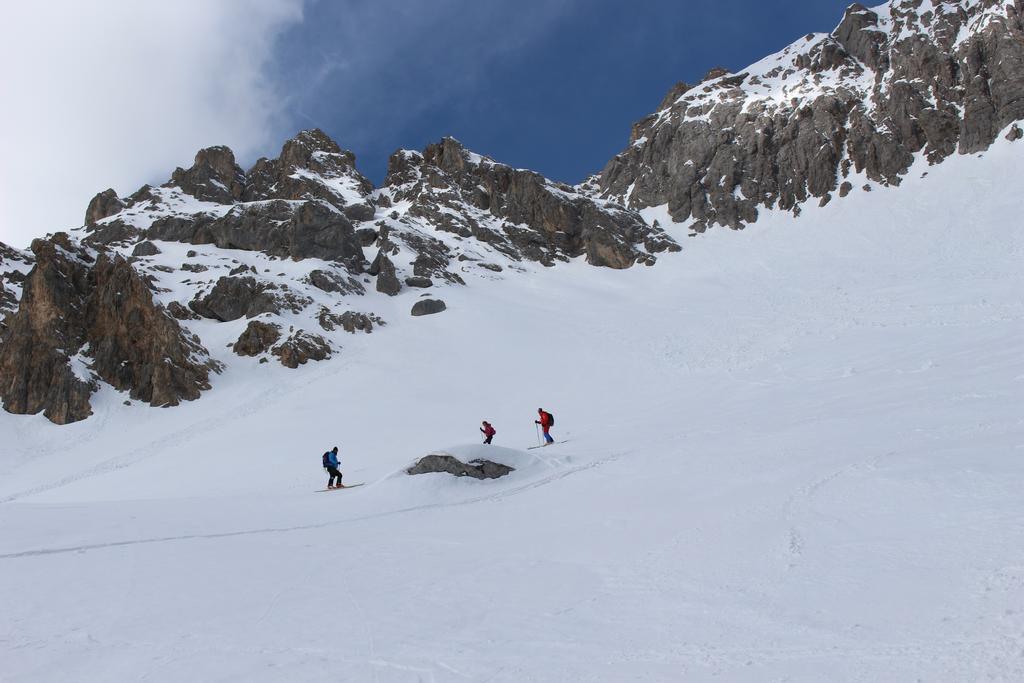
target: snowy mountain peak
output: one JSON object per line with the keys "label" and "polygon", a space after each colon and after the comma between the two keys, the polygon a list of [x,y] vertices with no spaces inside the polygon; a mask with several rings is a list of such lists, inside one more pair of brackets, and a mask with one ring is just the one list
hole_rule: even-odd
{"label": "snowy mountain peak", "polygon": [[696,87],[675,86],[658,111],[634,125],[629,147],[614,158],[596,180],[598,194],[636,209],[663,206],[674,221],[687,223],[698,233],[715,224],[738,228],[757,220],[759,209],[776,207],[797,213],[806,201],[825,203],[862,185],[898,185],[918,153],[936,164],[953,154],[981,152],[1024,116],[1024,8],[1018,3],[977,0],[938,2],[903,0],[869,9],[859,3],[850,7],[832,34],[811,34],[736,74],[716,74]]}

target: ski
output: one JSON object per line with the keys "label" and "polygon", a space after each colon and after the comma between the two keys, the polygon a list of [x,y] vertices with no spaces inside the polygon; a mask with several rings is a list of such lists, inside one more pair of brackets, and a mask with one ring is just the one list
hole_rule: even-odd
{"label": "ski", "polygon": [[340,487],[328,489],[321,489],[315,492],[327,492],[334,491],[342,489],[348,489],[357,487],[361,486],[365,484],[365,482],[349,485],[343,485]]}
{"label": "ski", "polygon": [[565,443],[569,441],[567,438],[566,440],[556,441],[549,444],[545,444],[534,446],[528,447],[527,450],[532,450],[542,448],[551,445],[561,444]]}

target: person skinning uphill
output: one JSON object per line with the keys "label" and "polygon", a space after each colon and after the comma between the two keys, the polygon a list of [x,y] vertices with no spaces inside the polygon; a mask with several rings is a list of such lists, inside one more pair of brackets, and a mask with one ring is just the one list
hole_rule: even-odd
{"label": "person skinning uphill", "polygon": [[550,434],[550,429],[554,423],[554,418],[552,414],[543,410],[542,408],[538,408],[539,420],[534,421],[542,428],[545,444],[543,445],[550,445],[555,442],[553,438]]}
{"label": "person skinning uphill", "polygon": [[479,429],[484,436],[484,440],[483,443],[488,445],[492,443],[492,439],[497,432],[489,422],[485,420],[482,423],[483,426]]}
{"label": "person skinning uphill", "polygon": [[[322,458],[323,464],[329,475],[329,479],[327,489],[342,488],[342,475],[339,470],[338,449],[337,445],[333,449],[325,453]],[[335,478],[337,481],[337,485],[334,484]]]}

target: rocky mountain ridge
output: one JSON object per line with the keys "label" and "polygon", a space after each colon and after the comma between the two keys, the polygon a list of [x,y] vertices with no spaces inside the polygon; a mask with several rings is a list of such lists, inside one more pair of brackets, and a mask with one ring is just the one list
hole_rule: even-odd
{"label": "rocky mountain ridge", "polygon": [[715,224],[737,228],[756,221],[759,209],[776,208],[799,213],[801,203],[816,200],[822,204],[849,193],[855,186],[898,185],[918,153],[935,164],[952,154],[983,152],[1000,134],[1020,138],[1024,133],[1016,123],[1024,117],[1024,0],[894,0],[871,10],[860,4],[851,5],[833,33],[809,35],[735,75],[718,69],[697,86],[675,85],[658,111],[634,125],[629,146],[587,184],[595,196],[620,202],[632,209],[664,206],[674,222],[687,224],[698,233]]}
{"label": "rocky mountain ridge", "polygon": [[793,210],[814,197],[823,203],[852,191],[854,182],[898,184],[917,153],[937,164],[949,154],[978,152],[1001,134],[1023,135],[1015,122],[1024,117],[1024,45],[1021,0],[899,1],[871,10],[853,4],[834,33],[808,37],[736,75],[716,69],[695,89],[681,84],[671,90],[659,111],[635,125],[630,146],[598,175],[575,187],[475,154],[450,137],[419,151],[401,150],[392,155],[383,185],[377,189],[357,170],[355,157],[319,130],[303,131],[285,143],[276,159],[261,159],[244,171],[226,146],[202,149],[189,169],[177,168],[163,186],[145,186],[123,199],[110,188],[89,202],[81,229],[35,241],[28,252],[0,246],[0,399],[10,413],[39,413],[60,424],[87,418],[92,394],[109,386],[131,400],[162,407],[199,398],[226,364],[294,368],[342,353],[352,337],[395,322],[393,301],[401,301],[412,318],[444,312],[444,289],[524,274],[575,259],[614,269],[655,264],[660,255],[681,249],[667,229],[644,210],[664,206],[670,219],[697,233],[716,223],[736,228],[755,221],[761,208]]}

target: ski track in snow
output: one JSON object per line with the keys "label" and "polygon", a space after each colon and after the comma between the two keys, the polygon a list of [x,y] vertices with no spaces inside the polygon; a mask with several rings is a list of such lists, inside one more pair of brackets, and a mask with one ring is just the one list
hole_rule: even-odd
{"label": "ski track in snow", "polygon": [[426,504],[346,519],[334,520],[313,524],[299,525],[287,527],[248,529],[207,534],[198,534],[125,540],[70,547],[42,548],[11,553],[0,554],[0,560],[78,552],[147,544],[195,540],[204,540],[266,534],[275,534],[324,528],[347,524],[359,523],[379,518],[418,512],[431,509],[464,506],[487,502],[495,502],[557,481],[580,472],[595,468],[618,459],[620,454],[560,471],[536,481],[532,481],[506,490],[453,502]]}
{"label": "ski track in snow", "polygon": [[[902,185],[807,209],[799,220],[773,213],[741,233],[711,230],[653,268],[618,273],[572,264],[442,291],[450,310],[431,319],[392,319],[373,339],[352,339],[336,359],[292,372],[241,365],[229,369],[200,401],[165,410],[121,406],[117,392],[101,391],[94,418],[65,430],[33,418],[0,414],[0,439],[15,451],[0,458],[0,658],[4,680],[241,680],[514,681],[533,680],[926,681],[1024,680],[1024,540],[1020,491],[1024,481],[1024,278],[1019,196],[998,191],[1019,170],[1023,147],[1001,142],[987,154],[914,169]],[[436,450],[513,457],[518,471],[502,480],[482,482],[400,474],[409,461]],[[499,444],[532,444],[536,407],[553,409],[560,446],[535,450],[448,445],[473,437],[480,418],[496,423]],[[366,481],[361,490],[320,498],[319,453],[339,442],[347,481]]]}

